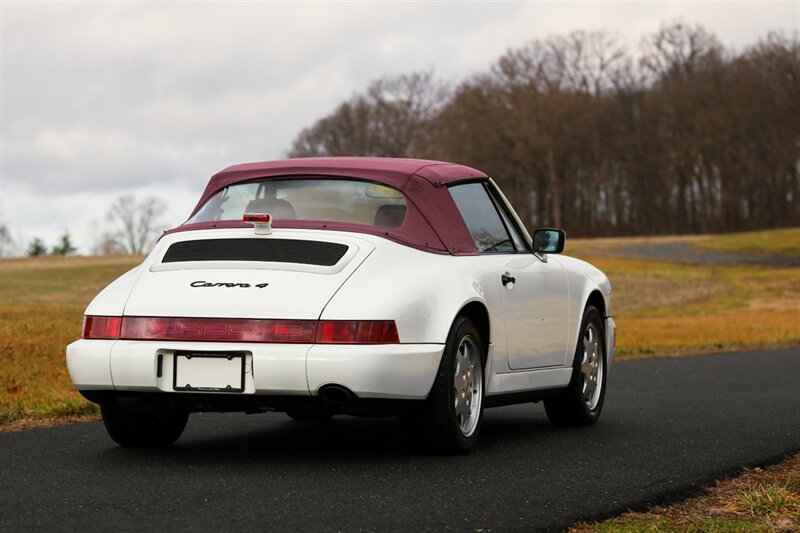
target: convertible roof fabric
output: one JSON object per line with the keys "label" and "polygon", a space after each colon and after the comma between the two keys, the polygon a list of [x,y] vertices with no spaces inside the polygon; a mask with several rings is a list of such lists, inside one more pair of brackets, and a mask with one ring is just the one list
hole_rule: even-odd
{"label": "convertible roof fabric", "polygon": [[[190,218],[217,192],[232,184],[273,178],[326,176],[367,180],[392,186],[402,191],[407,198],[407,212],[403,224],[397,228],[386,228],[351,223],[276,219],[272,225],[276,228],[324,229],[374,234],[426,251],[456,255],[478,255],[471,236],[445,185],[456,182],[487,178],[486,174],[473,168],[458,164],[427,160],[392,158],[354,157],[326,157],[322,158],[303,158],[235,165],[227,168],[212,176]],[[242,221],[217,221],[182,225],[165,233],[197,229],[250,226]]]}

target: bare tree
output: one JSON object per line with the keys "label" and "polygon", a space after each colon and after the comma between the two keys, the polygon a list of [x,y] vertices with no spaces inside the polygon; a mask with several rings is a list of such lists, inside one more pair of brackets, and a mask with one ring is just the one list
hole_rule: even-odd
{"label": "bare tree", "polygon": [[698,25],[693,26],[682,21],[676,21],[663,25],[655,34],[645,37],[642,41],[643,56],[641,58],[641,64],[645,72],[649,72],[653,76],[652,80],[664,82],[687,80],[694,74],[700,71],[710,62],[720,61],[724,50],[717,38]]}
{"label": "bare tree", "polygon": [[117,239],[113,235],[108,232],[106,232],[95,237],[91,250],[92,255],[124,255],[126,252]]}
{"label": "bare tree", "polygon": [[164,202],[153,196],[137,201],[134,195],[126,194],[117,198],[114,202],[106,215],[106,219],[110,226],[107,231],[103,234],[102,239],[106,243],[104,250],[120,249],[125,254],[140,254],[147,251],[158,231],[164,224],[161,218],[166,207]]}
{"label": "bare tree", "polygon": [[428,148],[428,134],[439,109],[448,96],[446,87],[435,80],[432,72],[422,72],[378,79],[369,86],[365,93],[356,95],[342,104],[332,113],[301,132],[288,154],[293,157],[331,155],[352,156],[422,157]]}
{"label": "bare tree", "polygon": [[17,247],[16,243],[12,237],[10,232],[5,224],[0,224],[0,257],[8,257],[14,255]]}
{"label": "bare tree", "polygon": [[734,231],[800,225],[800,40],[771,34],[756,45],[738,54],[723,47],[715,36],[699,26],[677,20],[644,37],[636,55],[610,33],[578,31],[536,40],[503,54],[486,73],[477,74],[444,93],[428,74],[380,79],[299,135],[290,154],[295,155],[368,155],[428,157],[462,162],[483,169],[501,185],[527,224],[563,226],[571,235],[661,234]]}

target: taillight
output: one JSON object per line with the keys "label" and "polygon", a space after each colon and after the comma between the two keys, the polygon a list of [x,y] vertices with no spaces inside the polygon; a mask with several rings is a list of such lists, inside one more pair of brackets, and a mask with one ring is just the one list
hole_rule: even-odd
{"label": "taillight", "polygon": [[279,343],[322,344],[398,344],[399,339],[395,321],[326,321],[304,320],[200,318],[146,317],[113,317],[85,316],[82,337],[86,339],[163,340],[178,341]]}
{"label": "taillight", "polygon": [[309,320],[210,319],[192,318],[168,318],[124,317],[121,338],[135,340],[165,340],[188,341],[225,342],[297,343],[312,344],[316,337],[317,321]]}
{"label": "taillight", "polygon": [[118,339],[120,335],[120,331],[123,317],[87,316],[84,317],[82,333],[82,337],[86,339]]}
{"label": "taillight", "polygon": [[317,338],[317,343],[326,344],[393,344],[400,343],[395,321],[320,321]]}

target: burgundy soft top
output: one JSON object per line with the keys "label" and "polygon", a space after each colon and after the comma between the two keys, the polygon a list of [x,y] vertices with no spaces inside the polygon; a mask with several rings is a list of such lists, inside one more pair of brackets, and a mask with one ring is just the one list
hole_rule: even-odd
{"label": "burgundy soft top", "polygon": [[[488,177],[483,172],[463,165],[429,160],[362,157],[325,157],[321,158],[303,158],[235,165],[227,168],[213,175],[190,218],[217,192],[233,184],[250,181],[295,176],[311,177],[326,176],[361,179],[385,184],[401,190],[407,197],[407,212],[403,224],[397,228],[386,228],[352,223],[279,219],[273,220],[273,227],[280,228],[324,229],[375,234],[417,248],[433,252],[457,255],[476,255],[477,251],[467,228],[445,184]],[[251,226],[238,220],[184,224],[165,233],[198,229],[244,227]]]}

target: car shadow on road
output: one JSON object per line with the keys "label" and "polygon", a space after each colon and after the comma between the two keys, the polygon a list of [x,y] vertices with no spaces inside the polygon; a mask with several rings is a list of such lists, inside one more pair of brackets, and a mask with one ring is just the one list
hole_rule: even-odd
{"label": "car shadow on road", "polygon": [[[442,455],[415,449],[396,418],[381,418],[371,419],[342,416],[323,422],[295,422],[280,414],[246,416],[210,414],[201,416],[203,421],[191,420],[186,433],[174,446],[166,448],[107,448],[100,454],[111,463],[148,460],[177,466],[224,462],[230,465],[268,466],[307,461],[311,458],[336,463],[398,462],[405,459],[429,457],[436,461],[442,461]],[[576,437],[575,432],[591,433],[593,428],[563,429],[551,427],[544,414],[520,407],[487,411],[479,441],[470,457],[476,458],[494,454],[521,453],[558,449],[560,444]],[[193,421],[199,427],[192,428]]]}

